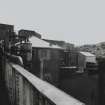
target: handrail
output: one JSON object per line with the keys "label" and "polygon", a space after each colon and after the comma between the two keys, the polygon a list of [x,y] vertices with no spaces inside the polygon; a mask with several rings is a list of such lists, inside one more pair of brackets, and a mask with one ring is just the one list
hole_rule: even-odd
{"label": "handrail", "polygon": [[25,78],[30,82],[28,83],[31,83],[39,92],[45,96],[55,104],[58,105],[85,105],[85,104],[81,102],[69,95],[65,93],[59,89],[52,85],[47,82],[40,79],[34,75],[32,74],[22,67],[16,64],[10,63],[12,67],[13,68],[18,72]]}

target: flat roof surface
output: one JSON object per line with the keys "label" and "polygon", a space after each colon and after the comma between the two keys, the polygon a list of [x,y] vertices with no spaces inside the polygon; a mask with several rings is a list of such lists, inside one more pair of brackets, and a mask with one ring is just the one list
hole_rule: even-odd
{"label": "flat roof surface", "polygon": [[94,56],[95,58],[95,55],[89,52],[80,52],[82,55],[87,56]]}
{"label": "flat roof surface", "polygon": [[51,45],[47,42],[34,36],[33,35],[30,39],[29,37],[29,41],[32,43],[32,47],[43,48],[51,48],[60,49],[64,49],[56,45],[53,45],[49,46]]}

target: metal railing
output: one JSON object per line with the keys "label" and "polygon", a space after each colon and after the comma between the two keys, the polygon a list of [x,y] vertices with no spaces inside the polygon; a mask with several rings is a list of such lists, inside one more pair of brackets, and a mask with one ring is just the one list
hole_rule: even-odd
{"label": "metal railing", "polygon": [[69,95],[65,93],[59,89],[54,86],[43,80],[42,80],[31,73],[27,70],[17,64],[14,64],[7,61],[9,60],[6,60],[5,73],[5,78],[6,84],[8,91],[11,103],[11,105],[83,105],[85,104],[81,102]]}

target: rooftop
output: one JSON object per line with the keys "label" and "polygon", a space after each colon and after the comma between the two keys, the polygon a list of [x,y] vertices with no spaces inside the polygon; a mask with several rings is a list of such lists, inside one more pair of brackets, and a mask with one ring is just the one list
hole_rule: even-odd
{"label": "rooftop", "polygon": [[30,39],[29,37],[29,41],[32,43],[32,47],[43,48],[49,48],[62,49],[62,48],[56,45],[51,45],[47,42],[34,36],[33,35]]}
{"label": "rooftop", "polygon": [[94,56],[96,55],[89,53],[91,52],[79,52],[82,54],[86,56]]}

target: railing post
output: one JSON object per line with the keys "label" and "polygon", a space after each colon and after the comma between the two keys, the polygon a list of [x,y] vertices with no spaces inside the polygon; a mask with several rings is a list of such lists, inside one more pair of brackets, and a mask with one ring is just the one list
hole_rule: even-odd
{"label": "railing post", "polygon": [[18,85],[19,91],[18,89],[19,95],[19,105],[24,105],[23,102],[24,95],[23,92],[24,88],[23,90],[23,84],[24,86],[23,81],[23,77],[19,74],[18,73],[19,79],[18,77],[19,81],[19,87]]}
{"label": "railing post", "polygon": [[39,94],[37,90],[33,87],[32,88],[33,92],[32,90],[33,94],[33,105],[39,105]]}
{"label": "railing post", "polygon": [[12,105],[16,105],[16,72],[12,67],[12,71],[13,75],[12,74],[13,78],[13,98],[14,104]]}
{"label": "railing post", "polygon": [[31,105],[30,96],[30,85],[29,84],[25,79],[24,84],[24,88],[25,92],[24,93],[25,101],[25,105]]}

